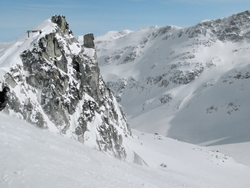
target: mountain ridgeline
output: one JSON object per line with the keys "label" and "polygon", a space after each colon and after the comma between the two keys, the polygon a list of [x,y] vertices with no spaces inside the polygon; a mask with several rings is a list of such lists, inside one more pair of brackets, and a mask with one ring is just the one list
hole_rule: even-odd
{"label": "mountain ridgeline", "polygon": [[248,141],[250,132],[249,123],[250,100],[249,93],[250,63],[249,59],[250,49],[250,10],[229,17],[213,20],[205,20],[193,26],[182,28],[174,26],[156,27],[150,27],[135,31],[113,31],[99,37],[95,41],[101,72],[106,82],[122,105],[129,118],[131,126],[142,131],[153,133],[157,132],[176,139],[197,144],[221,144]]}
{"label": "mountain ridgeline", "polygon": [[126,150],[123,144],[123,137],[131,136],[131,131],[121,107],[117,102],[114,96],[106,86],[100,74],[93,39],[93,34],[88,34],[84,36],[84,45],[80,44],[74,36],[64,16],[55,16],[47,20],[22,38],[10,47],[9,51],[14,50],[15,54],[11,53],[8,57],[8,51],[2,56],[1,61],[8,62],[8,69],[4,73],[2,82],[6,85],[10,85],[11,91],[9,105],[4,111],[25,120],[38,126],[76,139],[91,147],[107,152],[116,157],[122,159],[126,159]]}

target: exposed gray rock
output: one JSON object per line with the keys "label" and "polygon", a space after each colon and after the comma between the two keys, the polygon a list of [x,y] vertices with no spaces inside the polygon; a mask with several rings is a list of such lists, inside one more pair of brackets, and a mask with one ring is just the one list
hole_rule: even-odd
{"label": "exposed gray rock", "polygon": [[94,35],[92,33],[88,33],[90,34],[87,34],[83,36],[84,38],[84,47],[89,48],[94,48],[95,47],[94,42]]}
{"label": "exposed gray rock", "polygon": [[54,15],[53,17],[52,15],[51,21],[57,24],[59,28],[63,33],[68,34],[72,34],[72,32],[69,28],[69,25],[66,21],[66,20],[65,16],[61,15],[57,16],[59,15]]}
{"label": "exposed gray rock", "polygon": [[[53,33],[43,33],[33,46],[35,47],[23,51],[21,55],[22,64],[14,66],[5,76],[5,82],[13,88],[11,94],[8,112],[18,114],[17,116],[30,122],[42,128],[51,129],[74,138],[95,148],[108,152],[118,158],[126,159],[126,152],[123,143],[123,136],[131,136],[131,131],[123,112],[113,95],[106,86],[100,74],[93,42],[93,34],[87,34],[84,47],[82,47],[73,36],[69,28],[64,16],[52,16],[51,21],[55,23],[55,28]],[[85,50],[85,47],[92,48]]]}

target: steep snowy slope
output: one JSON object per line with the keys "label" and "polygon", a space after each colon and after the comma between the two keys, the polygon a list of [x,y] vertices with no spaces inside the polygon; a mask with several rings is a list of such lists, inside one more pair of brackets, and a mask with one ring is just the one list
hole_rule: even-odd
{"label": "steep snowy slope", "polygon": [[97,38],[95,42],[101,70],[105,80],[124,108],[132,127],[142,131],[152,133],[156,132],[170,137],[195,144],[216,145],[234,143],[250,142],[250,119],[249,115],[250,107],[250,63],[249,59],[250,49],[250,12],[246,11],[223,19],[203,21],[192,27],[180,28],[173,26],[144,28],[140,30],[119,35],[117,34],[122,32],[112,32],[115,37],[110,36],[110,33]]}
{"label": "steep snowy slope", "polygon": [[14,118],[1,112],[0,115],[1,122],[0,127],[0,188],[45,188],[52,188],[59,187],[63,188],[74,187],[86,187],[91,188],[107,187],[137,188],[144,187],[151,188],[182,187],[191,188],[210,187],[227,188],[234,187],[248,188],[250,183],[250,168],[236,162],[230,157],[222,154],[216,151],[211,151],[205,148],[180,142],[157,135],[146,134],[135,132],[139,137],[138,139],[129,139],[125,141],[127,145],[135,150],[144,160],[148,166],[142,166],[131,163],[124,162],[108,156],[98,151],[88,148],[75,140],[69,139],[36,127],[25,122]]}

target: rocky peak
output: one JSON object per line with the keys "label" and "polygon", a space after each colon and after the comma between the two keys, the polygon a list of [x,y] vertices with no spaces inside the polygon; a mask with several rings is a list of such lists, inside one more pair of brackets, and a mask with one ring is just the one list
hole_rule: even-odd
{"label": "rocky peak", "polygon": [[66,34],[67,32],[67,34],[71,34],[73,32],[69,29],[69,25],[66,20],[65,16],[61,15],[56,15],[52,16],[51,20],[52,22],[57,24],[61,31]]}
{"label": "rocky peak", "polygon": [[[41,30],[44,31],[38,36],[34,36],[28,40],[19,41],[26,49],[19,54],[21,59],[20,62],[11,67],[9,72],[6,73],[4,82],[11,87],[11,91],[9,107],[5,109],[7,113],[12,114],[28,121],[40,127],[72,137],[90,146],[112,154],[118,158],[125,159],[127,154],[123,142],[123,137],[127,136],[131,136],[131,131],[121,107],[117,102],[110,90],[106,86],[100,74],[93,42],[93,35],[88,34],[86,38],[86,47],[82,46],[73,35],[64,16],[53,16],[50,20],[46,22]],[[46,30],[49,23],[51,28]]]}

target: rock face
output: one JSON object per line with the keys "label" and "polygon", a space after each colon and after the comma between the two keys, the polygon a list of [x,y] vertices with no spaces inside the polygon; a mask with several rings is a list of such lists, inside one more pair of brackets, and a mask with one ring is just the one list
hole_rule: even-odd
{"label": "rock face", "polygon": [[21,61],[10,68],[10,71],[6,73],[4,82],[11,86],[11,94],[9,103],[9,107],[6,111],[30,122],[42,128],[49,129],[74,138],[90,146],[107,152],[118,158],[126,159],[126,152],[123,143],[123,137],[127,136],[131,136],[131,131],[124,114],[120,106],[110,91],[106,86],[100,74],[95,52],[92,34],[87,34],[84,46],[81,46],[73,35],[64,16],[53,16],[52,18],[41,25],[42,34],[32,38],[22,44],[26,49],[20,53]]}
{"label": "rock face", "polygon": [[84,47],[89,48],[94,48],[95,47],[94,42],[94,35],[92,33],[84,35]]}

